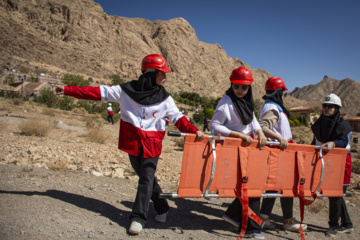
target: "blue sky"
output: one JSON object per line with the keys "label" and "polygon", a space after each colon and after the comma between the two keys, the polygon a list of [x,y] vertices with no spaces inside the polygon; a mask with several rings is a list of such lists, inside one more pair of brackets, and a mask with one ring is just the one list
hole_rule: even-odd
{"label": "blue sky", "polygon": [[219,43],[229,57],[236,57],[246,62],[252,67],[266,70],[274,76],[278,76],[284,79],[289,90],[311,84],[315,84],[321,81],[325,75],[339,80],[350,78],[360,83],[360,0],[305,0],[301,1],[289,0],[238,0],[220,1],[208,0],[190,1],[186,0],[178,1],[167,0],[151,1],[140,0],[132,1],[94,0],[99,3],[107,14],[132,18],[137,17],[151,20],[167,20],[179,17],[186,19],[194,29],[200,41],[211,43]]}

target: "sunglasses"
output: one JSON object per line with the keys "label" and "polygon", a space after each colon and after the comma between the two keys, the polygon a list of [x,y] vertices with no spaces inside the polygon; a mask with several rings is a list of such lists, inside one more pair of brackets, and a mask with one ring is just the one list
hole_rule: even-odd
{"label": "sunglasses", "polygon": [[335,105],[329,104],[322,104],[323,109],[327,108],[330,109],[335,108]]}
{"label": "sunglasses", "polygon": [[245,91],[248,90],[249,86],[250,85],[243,85],[237,84],[233,84],[232,86],[234,90],[239,90],[241,87],[241,90]]}

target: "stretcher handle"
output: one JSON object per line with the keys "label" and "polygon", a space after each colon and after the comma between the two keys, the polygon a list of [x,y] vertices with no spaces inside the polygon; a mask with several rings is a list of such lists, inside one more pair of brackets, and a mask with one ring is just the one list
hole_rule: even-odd
{"label": "stretcher handle", "polygon": [[167,133],[168,136],[177,137],[183,137],[187,135],[188,134],[180,132],[168,131],[168,135]]}
{"label": "stretcher handle", "polygon": [[[176,193],[160,193],[159,196],[161,198],[182,198]],[[283,197],[283,194],[277,193],[262,193],[262,197],[265,198],[272,198]],[[201,197],[210,198],[219,198],[219,195],[217,194],[201,194]],[[351,193],[347,193],[343,194],[343,197],[351,197],[354,195]],[[317,194],[317,197],[327,197],[322,194]]]}
{"label": "stretcher handle", "polygon": [[315,149],[318,150],[319,150],[319,154],[321,161],[322,164],[321,171],[320,181],[317,187],[314,192],[312,193],[317,192],[321,185],[323,180],[324,174],[324,161],[322,153],[323,148],[322,150],[321,146],[316,146]]}

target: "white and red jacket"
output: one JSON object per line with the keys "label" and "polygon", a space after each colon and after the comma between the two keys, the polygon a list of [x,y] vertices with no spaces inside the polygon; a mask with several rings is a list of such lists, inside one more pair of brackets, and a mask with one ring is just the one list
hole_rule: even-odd
{"label": "white and red jacket", "polygon": [[244,134],[253,136],[261,128],[256,118],[254,112],[252,122],[246,125],[243,125],[242,121],[235,108],[231,99],[228,95],[224,95],[217,105],[210,123],[210,130],[214,130],[215,134],[220,134],[223,136],[229,136],[230,132],[233,131],[244,133]]}
{"label": "white and red jacket", "polygon": [[107,110],[109,115],[113,115],[113,112],[112,107],[108,106],[110,107],[107,107]]}
{"label": "white and red jacket", "polygon": [[119,102],[121,109],[121,117],[120,122],[121,124],[119,136],[119,149],[124,151],[131,155],[138,156],[141,148],[143,146],[144,158],[153,158],[158,157],[161,153],[162,140],[163,140],[165,134],[166,120],[167,115],[181,132],[194,133],[199,130],[190,123],[177,107],[172,97],[170,96],[161,102],[151,105],[141,105],[137,103],[132,99],[122,90],[120,85],[108,87],[103,85],[96,87],[88,87],[66,86],[64,90],[64,95],[72,96],[81,99],[104,101]]}

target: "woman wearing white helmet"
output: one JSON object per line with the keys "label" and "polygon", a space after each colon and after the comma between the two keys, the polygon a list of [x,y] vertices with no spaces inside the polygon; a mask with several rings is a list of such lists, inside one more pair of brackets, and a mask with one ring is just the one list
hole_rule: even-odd
{"label": "woman wearing white helmet", "polygon": [[111,103],[108,103],[107,111],[108,113],[107,119],[110,124],[111,121],[113,125],[114,124],[113,115],[113,111],[111,105]]}
{"label": "woman wearing white helmet", "polygon": [[[322,114],[318,120],[311,127],[314,134],[314,139],[312,143],[314,145],[320,146],[329,152],[334,147],[351,149],[349,144],[352,134],[352,128],[348,121],[344,120],[340,115],[340,109],[342,106],[340,98],[332,93],[325,97],[322,106]],[[338,233],[347,233],[353,231],[353,226],[344,201],[343,197],[329,197],[329,228],[325,235],[329,236],[333,236]],[[350,184],[351,170],[351,156],[349,152],[346,161],[344,181],[344,194],[346,191],[346,187]],[[341,217],[341,225],[339,225],[339,220]]]}

